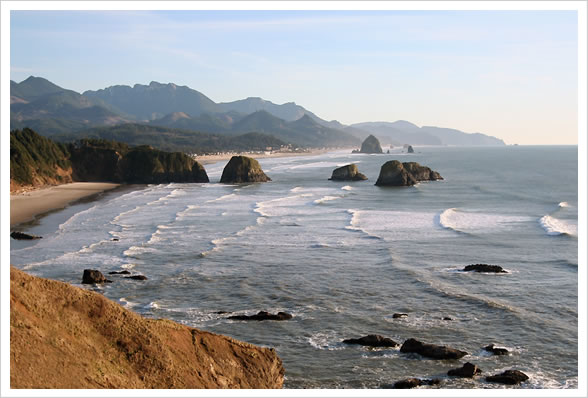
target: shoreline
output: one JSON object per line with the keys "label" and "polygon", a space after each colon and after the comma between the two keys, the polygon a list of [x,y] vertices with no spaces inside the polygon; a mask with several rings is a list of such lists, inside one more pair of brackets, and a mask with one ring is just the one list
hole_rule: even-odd
{"label": "shoreline", "polygon": [[201,155],[193,156],[193,159],[204,165],[212,164],[224,160],[228,160],[235,156],[247,156],[255,159],[270,158],[295,157],[302,156],[313,156],[336,150],[335,148],[326,148],[324,149],[315,149],[305,152],[273,152],[269,153],[249,152],[242,152],[226,153],[210,155]]}
{"label": "shoreline", "polygon": [[33,220],[38,216],[54,210],[63,209],[75,201],[120,187],[122,184],[112,183],[84,182],[75,182],[66,184],[48,187],[44,187],[10,195],[10,228]]}

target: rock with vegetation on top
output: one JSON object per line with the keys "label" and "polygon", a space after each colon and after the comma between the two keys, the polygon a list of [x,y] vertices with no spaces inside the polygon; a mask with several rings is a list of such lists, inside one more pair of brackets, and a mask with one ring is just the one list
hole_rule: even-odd
{"label": "rock with vegetation on top", "polygon": [[402,163],[396,159],[385,163],[381,168],[380,173],[375,185],[380,186],[411,186],[420,181],[428,181],[441,180],[443,179],[440,174],[425,166],[422,166],[415,162],[408,162]]}
{"label": "rock with vegetation on top", "polygon": [[470,265],[467,265],[463,270],[464,272],[468,272],[472,271],[474,272],[495,273],[507,273],[507,271],[502,268],[503,267],[497,265],[479,264],[474,264]]}
{"label": "rock with vegetation on top", "polygon": [[96,270],[89,269],[85,269],[83,272],[82,284],[104,283],[108,283],[112,282],[104,277],[104,276],[100,271]]}
{"label": "rock with vegetation on top", "polygon": [[223,183],[237,183],[260,182],[272,181],[263,171],[258,161],[252,158],[244,156],[233,156],[223,170],[220,182]]}
{"label": "rock with vegetation on top", "polygon": [[358,171],[358,166],[354,164],[350,164],[338,168],[333,171],[330,180],[337,181],[350,181],[367,180],[368,178],[363,174]]}
{"label": "rock with vegetation on top", "polygon": [[379,347],[395,347],[399,345],[398,343],[389,338],[384,337],[380,335],[368,335],[363,337],[355,339],[347,339],[342,341],[343,343],[348,344],[356,344],[364,346]]}
{"label": "rock with vegetation on top", "polygon": [[369,135],[363,142],[361,146],[360,153],[366,153],[370,154],[375,153],[379,154],[384,152],[383,151],[379,141],[374,135]]}
{"label": "rock with vegetation on top", "polygon": [[467,361],[461,368],[452,369],[447,372],[448,376],[468,378],[473,378],[474,376],[482,373],[482,370],[475,365]]}
{"label": "rock with vegetation on top", "polygon": [[15,231],[10,234],[10,235],[13,239],[18,240],[33,240],[40,239],[43,237],[27,234],[22,232],[16,231]]}
{"label": "rock with vegetation on top", "polygon": [[292,319],[292,315],[288,313],[284,312],[279,312],[275,315],[265,311],[261,311],[256,314],[251,316],[245,315],[238,315],[230,316],[226,319],[239,320],[254,320],[258,321],[267,320],[277,320],[279,321]]}
{"label": "rock with vegetation on top", "polygon": [[281,389],[284,381],[284,367],[274,349],[260,347],[231,338],[182,325],[169,320],[144,318],[97,293],[56,281],[34,277],[11,266],[10,278],[10,387],[17,389],[201,389],[239,388],[258,389],[264,388]]}
{"label": "rock with vegetation on top", "polygon": [[529,379],[527,375],[520,371],[516,370],[507,370],[503,372],[503,373],[491,376],[486,376],[486,381],[512,385],[518,384],[525,381]]}
{"label": "rock with vegetation on top", "polygon": [[424,343],[412,338],[410,338],[404,342],[400,349],[401,352],[406,353],[416,353],[428,358],[437,359],[458,359],[468,354],[467,353],[450,347]]}

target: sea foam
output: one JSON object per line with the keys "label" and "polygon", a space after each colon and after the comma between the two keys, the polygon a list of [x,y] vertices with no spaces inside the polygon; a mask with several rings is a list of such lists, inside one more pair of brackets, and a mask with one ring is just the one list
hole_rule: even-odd
{"label": "sea foam", "polygon": [[541,225],[548,235],[555,236],[564,234],[566,235],[577,236],[577,225],[571,223],[566,221],[555,218],[549,215],[544,215],[539,221],[540,225]]}

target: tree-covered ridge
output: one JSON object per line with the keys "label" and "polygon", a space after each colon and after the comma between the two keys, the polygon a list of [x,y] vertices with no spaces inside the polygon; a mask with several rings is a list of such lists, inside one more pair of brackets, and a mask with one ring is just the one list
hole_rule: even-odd
{"label": "tree-covered ridge", "polygon": [[26,129],[10,131],[10,171],[11,181],[15,182],[19,185],[36,185],[50,183],[62,183],[71,181],[70,173],[71,165],[69,158],[69,152],[66,146],[53,141],[37,134],[31,129],[25,128]]}

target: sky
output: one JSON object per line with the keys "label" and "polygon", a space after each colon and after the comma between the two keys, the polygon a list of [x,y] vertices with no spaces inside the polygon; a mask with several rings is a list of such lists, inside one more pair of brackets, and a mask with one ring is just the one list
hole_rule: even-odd
{"label": "sky", "polygon": [[576,11],[191,11],[12,11],[10,15],[10,79],[19,82],[31,75],[45,78],[62,87],[80,92],[116,85],[148,84],[152,81],[190,86],[217,102],[226,102],[251,97],[261,97],[275,103],[295,102],[326,120],[337,120],[345,124],[373,121],[407,120],[418,125],[447,127],[497,136],[509,144],[578,144],[578,27]]}

